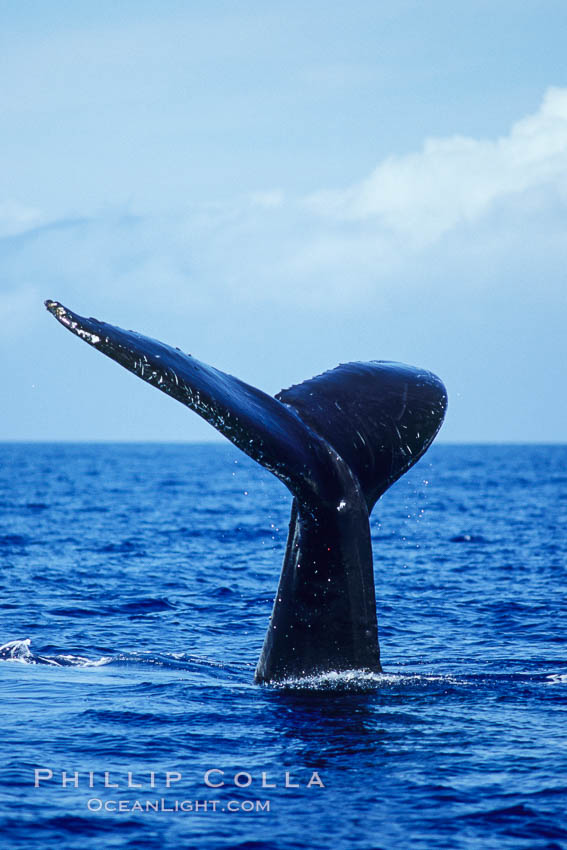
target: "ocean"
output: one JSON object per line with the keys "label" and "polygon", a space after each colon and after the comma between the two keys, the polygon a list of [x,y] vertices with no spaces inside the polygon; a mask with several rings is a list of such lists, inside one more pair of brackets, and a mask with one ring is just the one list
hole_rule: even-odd
{"label": "ocean", "polygon": [[405,850],[556,850],[567,847],[567,446],[437,445],[378,502],[371,519],[383,675],[335,674],[269,688],[252,681],[276,590],[286,539],[291,498],[281,483],[229,445],[111,444],[4,444],[0,446],[1,713],[0,830],[2,848],[120,848],[279,850],[310,848]]}

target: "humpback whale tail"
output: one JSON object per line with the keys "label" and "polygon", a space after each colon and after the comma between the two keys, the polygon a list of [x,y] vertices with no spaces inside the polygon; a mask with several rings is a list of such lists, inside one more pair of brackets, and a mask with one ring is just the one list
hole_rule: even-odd
{"label": "humpback whale tail", "polygon": [[380,665],[369,518],[378,497],[425,453],[443,422],[447,399],[442,382],[430,372],[391,362],[349,363],[278,393],[275,398],[166,344],[91,318],[82,318],[55,301],[45,301],[47,309],[69,330],[144,380],[191,408],[253,459],[271,471],[286,485],[294,497],[287,544],[278,592],[256,673],[256,681],[267,682],[336,670],[361,669],[380,672]]}

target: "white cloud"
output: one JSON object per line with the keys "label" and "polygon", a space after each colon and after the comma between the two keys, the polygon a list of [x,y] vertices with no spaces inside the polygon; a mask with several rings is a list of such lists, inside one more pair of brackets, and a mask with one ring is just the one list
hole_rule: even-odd
{"label": "white cloud", "polygon": [[373,304],[381,308],[417,293],[477,292],[495,286],[517,292],[520,278],[528,281],[527,268],[545,260],[546,277],[537,283],[556,298],[564,287],[565,247],[563,220],[567,203],[567,89],[549,89],[538,112],[515,123],[506,137],[491,141],[457,137],[427,140],[420,152],[385,159],[368,178],[343,191],[322,192],[296,200],[281,190],[256,191],[231,202],[188,207],[170,215],[113,210],[45,223],[37,211],[16,205],[0,207],[6,237],[0,245],[0,257],[4,263],[3,287],[8,291],[40,284],[46,296],[93,302],[92,292],[115,303],[170,313],[173,302],[181,315],[199,309],[204,315],[220,303],[255,306],[260,309],[305,307],[338,312],[346,306]]}
{"label": "white cloud", "polygon": [[567,187],[567,89],[548,89],[540,110],[513,125],[508,135],[496,140],[479,140],[458,136],[426,140],[421,152],[390,157],[381,163],[368,178],[343,191],[327,191],[314,194],[306,199],[306,206],[315,215],[346,223],[370,223],[377,233],[391,238],[404,237],[414,248],[430,243],[457,226],[478,220],[498,203],[535,189],[555,183],[562,190],[564,200]]}

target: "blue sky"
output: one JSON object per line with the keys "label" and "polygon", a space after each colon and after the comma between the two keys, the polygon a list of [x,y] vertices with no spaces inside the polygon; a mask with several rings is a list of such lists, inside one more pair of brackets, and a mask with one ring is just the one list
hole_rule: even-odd
{"label": "blue sky", "polygon": [[0,259],[3,317],[0,343],[5,390],[0,439],[198,440],[216,435],[193,414],[71,337],[43,310],[43,299],[54,297],[77,311],[160,338],[273,393],[344,361],[376,359],[400,360],[435,370],[447,384],[451,406],[440,438],[449,441],[566,441],[567,287],[567,8],[564,2],[349,2],[70,2],[0,2],[1,108]]}

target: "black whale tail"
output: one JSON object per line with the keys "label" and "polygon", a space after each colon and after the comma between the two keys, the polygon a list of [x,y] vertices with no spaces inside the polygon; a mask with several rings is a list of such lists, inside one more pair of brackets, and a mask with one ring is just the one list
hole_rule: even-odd
{"label": "black whale tail", "polygon": [[343,364],[335,369],[278,393],[275,398],[248,384],[164,343],[95,319],[79,316],[57,302],[48,300],[45,307],[70,331],[147,382],[191,408],[253,459],[270,470],[302,501],[321,497],[320,487],[324,487],[326,500],[332,499],[329,474],[336,453],[344,460],[359,481],[370,512],[378,497],[425,452],[442,423],[446,405],[446,392],[440,380],[429,372],[400,364],[381,361]]}
{"label": "black whale tail", "polygon": [[417,461],[430,445],[443,421],[447,400],[442,382],[431,373],[400,364],[379,361],[344,364],[331,371],[280,392],[275,398],[166,344],[91,318],[81,317],[55,301],[46,301],[46,308],[70,331],[150,384],[191,408],[253,459],[276,475],[295,496],[287,548],[276,602],[256,674],[257,681],[273,681],[304,674],[357,668],[380,670],[370,538],[368,518],[375,503],[385,490]]}

